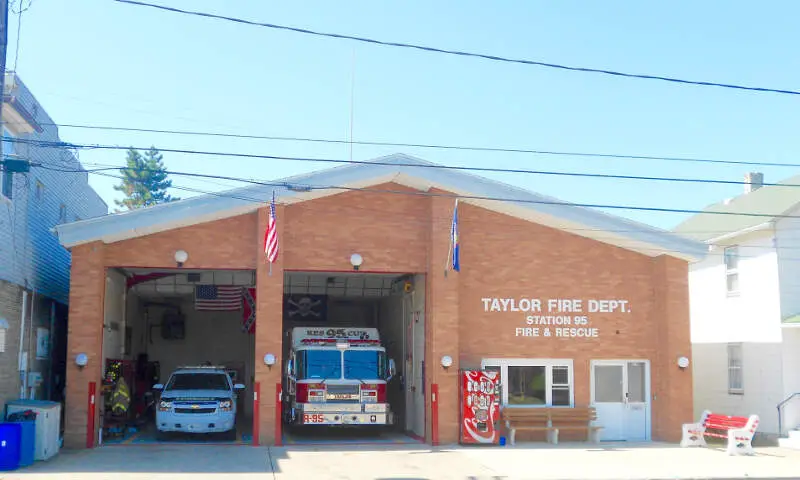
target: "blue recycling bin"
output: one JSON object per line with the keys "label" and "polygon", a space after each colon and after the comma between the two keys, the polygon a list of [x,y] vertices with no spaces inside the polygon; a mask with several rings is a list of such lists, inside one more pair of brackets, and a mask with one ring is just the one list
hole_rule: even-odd
{"label": "blue recycling bin", "polygon": [[10,471],[18,469],[20,465],[20,450],[22,427],[19,423],[0,423],[0,471]]}
{"label": "blue recycling bin", "polygon": [[21,426],[20,445],[20,454],[19,466],[24,467],[32,465],[35,460],[35,449],[36,445],[35,441],[36,427],[35,421],[21,421],[19,422],[9,422],[18,424]]}

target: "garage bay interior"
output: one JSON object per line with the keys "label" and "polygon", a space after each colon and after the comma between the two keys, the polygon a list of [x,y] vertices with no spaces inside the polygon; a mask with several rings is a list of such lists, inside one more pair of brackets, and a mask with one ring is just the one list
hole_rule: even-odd
{"label": "garage bay interior", "polygon": [[[425,436],[424,367],[425,327],[425,275],[397,274],[302,272],[287,272],[284,277],[283,333],[284,385],[284,430],[286,443],[358,441],[370,440],[415,441]],[[383,424],[383,408],[388,403],[388,425]],[[393,376],[389,371],[391,364],[394,368]]]}
{"label": "garage bay interior", "polygon": [[[255,281],[255,271],[110,269],[107,274],[103,335],[104,380],[100,386],[103,400],[99,402],[103,443],[143,443],[155,441],[250,442],[252,429],[252,404],[254,369],[254,341],[255,305],[252,300]],[[205,382],[209,377],[184,377],[183,387],[205,392],[206,399],[191,398],[187,404],[162,405],[161,396],[178,387],[179,381],[168,383],[171,373],[183,366],[203,366],[207,372],[218,371],[207,367],[222,367],[231,380]],[[185,420],[165,419],[164,412],[192,413],[190,427],[201,433],[160,432],[156,427],[157,413],[161,407],[162,430]],[[235,416],[235,429],[223,431],[223,411],[229,423]],[[234,398],[235,405],[226,405],[223,398],[227,394]],[[159,384],[165,385],[166,391],[153,387]]]}

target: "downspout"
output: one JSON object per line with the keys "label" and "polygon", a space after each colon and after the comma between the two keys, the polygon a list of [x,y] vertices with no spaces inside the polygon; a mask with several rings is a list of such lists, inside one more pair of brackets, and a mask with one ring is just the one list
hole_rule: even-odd
{"label": "downspout", "polygon": [[35,307],[36,299],[35,290],[33,290],[31,294],[31,314],[30,323],[28,331],[28,341],[27,345],[28,353],[28,362],[25,383],[29,390],[29,399],[34,399],[34,387],[28,385],[28,372],[32,370],[31,365],[36,357],[35,352],[32,351],[31,346],[32,339],[35,321]]}
{"label": "downspout", "polygon": [[20,399],[25,399],[26,376],[25,371],[26,369],[25,360],[23,356],[24,338],[28,299],[28,294],[27,290],[23,290],[23,294],[21,314],[20,334],[18,360],[18,367],[20,378]]}
{"label": "downspout", "polygon": [[49,368],[48,375],[48,380],[46,383],[47,399],[52,400],[52,386],[54,379],[54,363],[53,359],[54,353],[53,351],[54,347],[54,341],[55,335],[54,331],[55,327],[55,302],[54,299],[51,303],[50,316],[50,323],[48,345]]}

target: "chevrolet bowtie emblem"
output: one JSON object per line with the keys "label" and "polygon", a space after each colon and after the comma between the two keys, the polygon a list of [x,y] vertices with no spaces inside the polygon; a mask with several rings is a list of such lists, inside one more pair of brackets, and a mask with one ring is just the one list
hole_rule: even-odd
{"label": "chevrolet bowtie emblem", "polygon": [[192,405],[191,407],[192,409],[196,409],[200,408],[199,405]]}

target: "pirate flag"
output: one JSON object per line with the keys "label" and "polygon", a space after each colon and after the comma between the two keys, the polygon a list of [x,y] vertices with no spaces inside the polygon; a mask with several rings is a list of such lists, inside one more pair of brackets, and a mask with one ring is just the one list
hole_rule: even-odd
{"label": "pirate flag", "polygon": [[327,306],[327,297],[324,295],[285,295],[284,300],[284,314],[287,319],[293,321],[307,322],[310,321],[317,322],[326,320]]}

